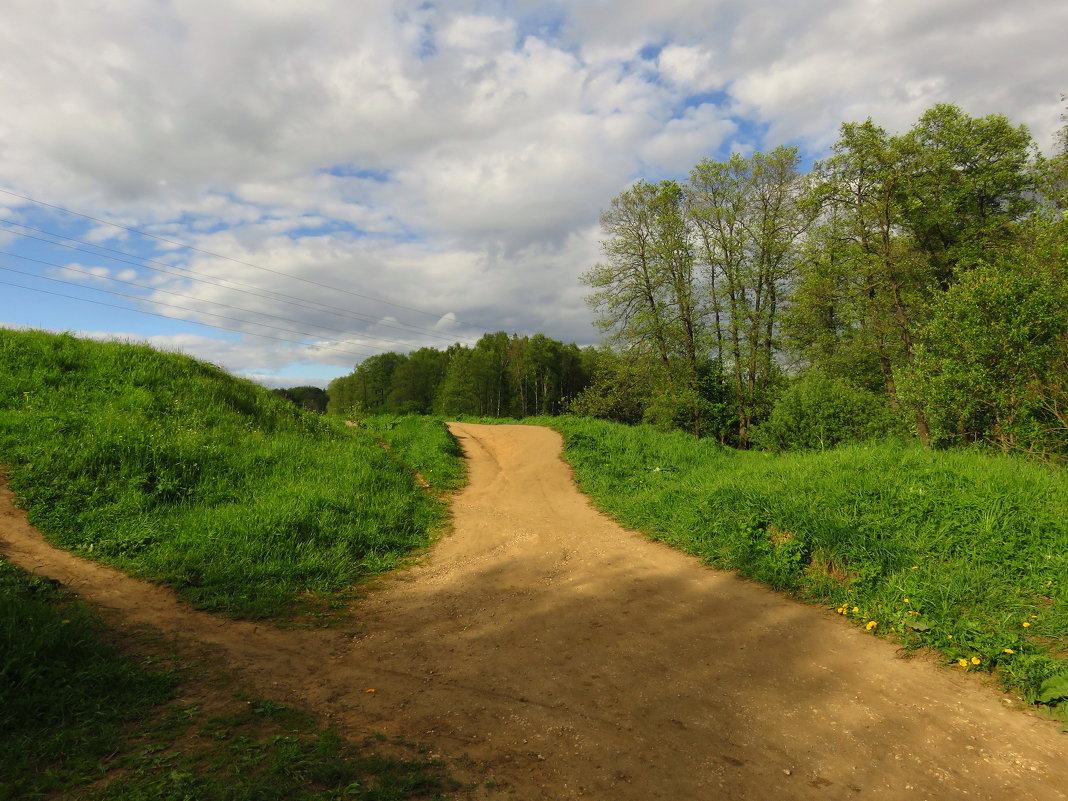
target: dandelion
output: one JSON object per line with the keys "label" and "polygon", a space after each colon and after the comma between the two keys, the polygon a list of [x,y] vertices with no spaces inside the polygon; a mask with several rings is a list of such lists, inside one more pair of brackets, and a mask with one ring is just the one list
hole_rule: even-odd
{"label": "dandelion", "polygon": [[910,599],[908,598],[904,598],[903,601],[905,603],[910,603]]}
{"label": "dandelion", "polygon": [[967,659],[961,658],[957,660],[958,664],[961,668],[967,669],[969,664]]}
{"label": "dandelion", "polygon": [[1038,616],[1036,615],[1031,615],[1031,619],[1038,619]]}
{"label": "dandelion", "polygon": [[852,609],[852,611],[854,614],[859,612],[860,611],[858,607],[854,606]]}
{"label": "dandelion", "polygon": [[981,663],[981,659],[976,656],[971,658],[971,663],[975,665],[979,665]]}
{"label": "dandelion", "polygon": [[1022,622],[1022,626],[1026,628],[1031,626],[1031,623],[1027,621]]}
{"label": "dandelion", "polygon": [[873,620],[868,622],[865,627],[866,631],[870,631],[878,626],[878,622]]}
{"label": "dandelion", "polygon": [[1007,648],[1003,649],[1003,652],[1007,654],[1013,654],[1017,653],[1012,649],[1010,648]]}
{"label": "dandelion", "polygon": [[918,566],[912,566],[911,569],[914,570],[918,569]]}
{"label": "dandelion", "polygon": [[953,635],[947,635],[947,639],[953,639]]}

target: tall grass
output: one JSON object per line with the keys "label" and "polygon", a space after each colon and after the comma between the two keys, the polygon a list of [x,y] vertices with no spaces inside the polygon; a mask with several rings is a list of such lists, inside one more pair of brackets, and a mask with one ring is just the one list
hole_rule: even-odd
{"label": "tall grass", "polygon": [[1007,685],[1022,691],[1028,699],[1055,705],[1068,703],[1068,473],[1018,459],[966,451],[933,452],[891,443],[850,446],[828,451],[778,455],[734,451],[681,434],[575,418],[544,418],[530,421],[554,426],[565,435],[565,453],[583,489],[620,522],[696,555],[715,566],[730,569],[803,598],[826,604],[878,633],[888,633],[912,647],[928,646],[966,670],[996,670]]}
{"label": "tall grass", "polygon": [[136,575],[169,584],[198,607],[249,618],[282,614],[302,593],[337,593],[368,575],[397,565],[411,550],[427,544],[430,531],[444,518],[444,504],[421,489],[408,469],[366,432],[345,427],[338,421],[304,413],[260,387],[190,358],[135,345],[86,341],[66,335],[0,330],[0,460],[30,518],[54,543]]}
{"label": "tall grass", "polygon": [[466,476],[461,447],[449,432],[443,417],[408,415],[378,415],[365,418],[359,424],[383,442],[390,452],[408,469],[419,474],[430,487],[439,492],[459,489],[464,483]]}

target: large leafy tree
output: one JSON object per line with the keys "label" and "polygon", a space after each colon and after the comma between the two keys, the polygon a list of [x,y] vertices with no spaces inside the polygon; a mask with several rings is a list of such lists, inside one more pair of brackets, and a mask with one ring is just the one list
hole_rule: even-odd
{"label": "large leafy tree", "polygon": [[642,180],[615,198],[601,217],[604,260],[581,277],[594,290],[587,300],[599,316],[597,324],[632,363],[649,365],[649,371],[655,371],[663,391],[656,416],[673,421],[683,415],[698,436],[702,431],[704,411],[699,391],[700,362],[707,357],[707,324],[703,291],[698,284],[682,189],[672,180],[653,185]]}
{"label": "large leafy tree", "polygon": [[688,191],[688,211],[704,273],[703,291],[708,304],[714,356],[726,365],[733,380],[738,422],[737,443],[746,448],[752,424],[768,411],[774,387],[782,371],[777,361],[781,313],[797,262],[798,246],[812,222],[814,208],[806,179],[800,172],[797,149],[784,147],[746,157],[736,154],[727,161],[704,160],[693,170]]}
{"label": "large leafy tree", "polygon": [[1024,128],[1011,125],[1001,114],[973,119],[954,105],[933,106],[905,135],[893,136],[871,122],[844,124],[832,156],[818,167],[821,226],[813,238],[823,244],[804,260],[787,329],[804,362],[830,372],[853,369],[860,372],[845,376],[864,386],[873,386],[871,367],[877,365],[888,403],[909,413],[923,442],[931,441],[927,405],[913,402],[902,406],[896,375],[914,359],[922,330],[949,289],[985,255],[1012,245],[1016,222],[1033,210],[1029,164],[1031,140]]}

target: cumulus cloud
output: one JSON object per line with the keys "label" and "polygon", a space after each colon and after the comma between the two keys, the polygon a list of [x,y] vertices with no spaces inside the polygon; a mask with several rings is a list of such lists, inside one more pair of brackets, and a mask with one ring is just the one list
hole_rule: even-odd
{"label": "cumulus cloud", "polygon": [[[173,241],[148,240],[122,228],[33,208],[0,193],[0,217],[27,220],[189,271],[201,281],[77,257],[95,270],[94,284],[134,279],[188,296],[166,314],[207,321],[206,312],[236,317],[225,324],[250,334],[269,324],[309,333],[274,333],[371,352],[439,344],[500,328],[590,342],[596,337],[577,276],[598,259],[596,220],[600,210],[633,179],[684,175],[698,159],[789,142],[818,157],[842,121],[871,117],[890,129],[905,129],[933,102],[955,101],[974,114],[1000,112],[1029,125],[1042,145],[1059,125],[1068,5],[1048,2],[828,0],[796,5],[778,0],[594,0],[590,2],[366,0],[358,8],[339,0],[173,0],[107,0],[87,10],[61,0],[9,0],[0,32],[0,105],[19,111],[0,118],[0,172],[9,188]],[[356,357],[250,338],[251,345],[220,344],[235,369],[281,370],[284,359],[348,366]],[[210,336],[189,345],[213,358]],[[157,290],[142,308],[176,299]]]}

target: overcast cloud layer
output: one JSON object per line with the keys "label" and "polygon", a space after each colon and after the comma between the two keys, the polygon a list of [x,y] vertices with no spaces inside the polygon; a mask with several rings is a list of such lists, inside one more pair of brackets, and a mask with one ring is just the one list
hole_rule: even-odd
{"label": "overcast cloud layer", "polygon": [[[934,102],[955,102],[974,115],[1000,112],[1029,127],[1043,146],[1060,125],[1061,91],[1068,91],[1068,5],[1047,0],[741,1],[405,2],[306,0],[114,0],[87,5],[66,0],[7,0],[0,34],[0,187],[194,246],[197,252],[0,195],[0,218],[158,260],[148,266],[193,270],[202,282],[20,237],[28,228],[0,227],[0,248],[40,261],[0,256],[0,265],[70,282],[63,284],[0,270],[1,280],[114,305],[95,306],[0,284],[0,324],[107,332],[177,348],[278,385],[317,381],[345,372],[367,353],[447,343],[497,328],[587,343],[597,340],[577,277],[598,259],[597,215],[610,199],[638,177],[683,176],[699,159],[793,142],[809,157],[822,156],[841,122],[871,117],[891,130],[905,129]],[[237,329],[240,335],[118,310],[133,307]],[[147,301],[89,292],[70,284],[144,296]],[[109,277],[140,283],[142,288],[108,282]]]}

